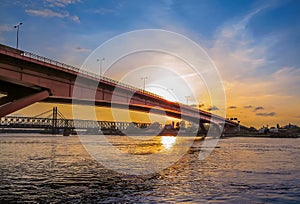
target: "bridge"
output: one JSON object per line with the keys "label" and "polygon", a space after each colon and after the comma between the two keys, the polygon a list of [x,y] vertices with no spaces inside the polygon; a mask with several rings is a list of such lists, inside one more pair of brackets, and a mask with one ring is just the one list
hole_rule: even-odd
{"label": "bridge", "polygon": [[[237,127],[240,125],[232,121],[211,113],[182,104],[176,102],[172,102],[150,92],[133,87],[119,82],[106,77],[97,75],[86,71],[82,71],[75,67],[31,53],[0,44],[0,93],[5,93],[4,97],[0,98],[0,117],[3,117],[14,112],[37,102],[72,103],[76,103],[84,105],[91,105],[124,109],[128,109],[142,112],[166,115],[172,117],[189,121],[194,123],[199,124],[199,129],[206,131],[203,124],[208,123],[217,125],[223,125],[227,128],[232,127]],[[75,97],[73,93],[76,81],[77,91],[81,93],[80,97]],[[91,97],[85,94],[93,91],[97,86],[95,96]],[[113,95],[117,95],[117,100],[112,100]]]}
{"label": "bridge", "polygon": [[42,132],[46,132],[54,134],[58,134],[61,130],[66,137],[72,132],[76,134],[75,128],[78,132],[80,130],[92,133],[97,133],[100,129],[103,134],[116,134],[133,133],[129,131],[136,128],[136,130],[143,129],[147,129],[156,128],[162,129],[161,124],[155,123],[128,122],[102,121],[89,120],[71,119],[66,119],[60,111],[55,106],[53,109],[32,117],[8,116],[0,118],[0,133],[2,128],[3,132],[13,129],[38,129]]}

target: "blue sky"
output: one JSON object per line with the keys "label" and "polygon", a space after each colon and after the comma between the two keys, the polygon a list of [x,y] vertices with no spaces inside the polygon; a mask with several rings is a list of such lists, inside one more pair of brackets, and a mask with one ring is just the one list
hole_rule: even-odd
{"label": "blue sky", "polygon": [[[289,121],[299,124],[300,112],[299,106],[300,70],[300,1],[285,0],[246,1],[230,0],[155,0],[151,1],[139,0],[39,0],[16,1],[2,0],[0,8],[0,43],[15,47],[16,30],[12,27],[19,22],[24,23],[20,28],[20,48],[35,53],[62,61],[73,65],[80,66],[88,55],[103,42],[119,34],[139,29],[163,29],[183,34],[203,47],[218,67],[226,90],[228,105],[238,107],[229,109],[227,114],[240,114],[250,123],[257,122],[256,118],[272,122],[279,121],[283,123]],[[249,111],[243,106],[264,107],[258,115],[255,110]]]}

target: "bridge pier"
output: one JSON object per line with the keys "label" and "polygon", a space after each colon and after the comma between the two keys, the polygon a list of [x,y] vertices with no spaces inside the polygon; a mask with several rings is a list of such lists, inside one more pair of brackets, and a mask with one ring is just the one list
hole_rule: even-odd
{"label": "bridge pier", "polygon": [[210,134],[209,136],[218,138],[222,136],[222,131],[219,124],[211,123],[210,126],[209,134]]}
{"label": "bridge pier", "polygon": [[58,134],[59,131],[57,127],[57,111],[58,113],[57,107],[53,107],[52,118],[52,134]]}
{"label": "bridge pier", "polygon": [[199,125],[197,133],[197,137],[198,136],[204,135],[205,138],[207,134],[207,130],[202,122],[200,122]]}
{"label": "bridge pier", "polygon": [[64,128],[63,132],[63,136],[70,136],[71,132],[71,129],[69,128]]}

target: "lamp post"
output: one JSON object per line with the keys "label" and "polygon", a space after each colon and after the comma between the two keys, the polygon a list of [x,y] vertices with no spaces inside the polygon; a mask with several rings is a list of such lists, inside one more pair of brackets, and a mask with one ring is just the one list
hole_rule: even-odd
{"label": "lamp post", "polygon": [[102,61],[103,61],[106,59],[104,58],[100,59],[97,59],[97,62],[99,62],[100,75],[102,78]]}
{"label": "lamp post", "polygon": [[18,49],[19,35],[19,30],[20,26],[24,23],[21,23],[21,22],[17,25],[13,27],[17,29],[16,43],[16,49]]}
{"label": "lamp post", "polygon": [[145,92],[145,87],[146,79],[148,79],[148,77],[142,77],[141,80],[143,80],[143,89]]}
{"label": "lamp post", "polygon": [[190,96],[185,96],[186,100],[186,101],[187,106],[190,98]]}

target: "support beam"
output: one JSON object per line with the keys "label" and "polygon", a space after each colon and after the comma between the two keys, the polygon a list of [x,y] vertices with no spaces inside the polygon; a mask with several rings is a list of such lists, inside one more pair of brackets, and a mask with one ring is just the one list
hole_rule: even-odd
{"label": "support beam", "polygon": [[197,131],[197,136],[203,135],[204,134],[206,138],[207,134],[207,130],[204,126],[202,122],[200,122],[199,124],[198,133]]}
{"label": "support beam", "polygon": [[0,107],[0,118],[5,116],[16,111],[40,101],[41,101],[49,97],[50,95],[48,91],[46,90],[39,92],[19,99],[12,102],[4,105]]}
{"label": "support beam", "polygon": [[57,124],[57,119],[58,111],[57,107],[53,107],[52,118],[52,134],[56,134],[58,133]]}
{"label": "support beam", "polygon": [[0,106],[1,106],[7,103],[11,102],[11,98],[7,96],[3,96],[5,97],[0,98]]}

